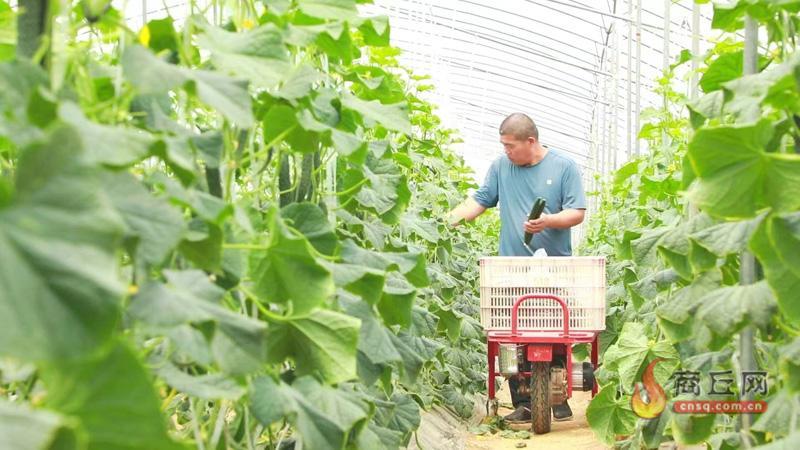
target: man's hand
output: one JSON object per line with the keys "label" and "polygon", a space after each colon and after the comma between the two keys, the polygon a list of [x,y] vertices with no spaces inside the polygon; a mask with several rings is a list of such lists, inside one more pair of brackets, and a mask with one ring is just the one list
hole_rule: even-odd
{"label": "man's hand", "polygon": [[528,220],[523,223],[524,231],[530,233],[537,233],[542,231],[546,228],[569,228],[581,223],[585,218],[585,209],[567,209],[555,214],[550,215],[543,213],[537,220]]}
{"label": "man's hand", "polygon": [[484,212],[487,208],[477,203],[472,197],[468,197],[465,201],[448,213],[447,220],[452,226],[456,226],[463,221],[471,221]]}
{"label": "man's hand", "polygon": [[543,213],[538,219],[532,220],[528,220],[523,223],[523,227],[525,232],[533,234],[540,232],[549,227],[549,215]]}

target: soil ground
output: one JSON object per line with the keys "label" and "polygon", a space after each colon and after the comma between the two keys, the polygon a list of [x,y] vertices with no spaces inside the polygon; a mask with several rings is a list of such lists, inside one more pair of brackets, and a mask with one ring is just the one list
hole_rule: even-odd
{"label": "soil ground", "polygon": [[[467,432],[464,438],[467,450],[498,450],[517,449],[518,443],[526,443],[525,448],[540,450],[602,450],[607,448],[597,440],[587,422],[585,412],[591,398],[591,392],[573,392],[573,396],[569,402],[574,414],[573,420],[562,422],[552,422],[552,432],[542,435],[536,435],[532,434],[530,439],[512,439],[500,437],[499,433],[492,435],[477,435]],[[498,414],[502,416],[510,413],[511,409],[503,406],[510,407],[511,403],[507,383],[497,394],[501,405]],[[518,430],[530,430],[530,424],[512,425],[511,429]]]}

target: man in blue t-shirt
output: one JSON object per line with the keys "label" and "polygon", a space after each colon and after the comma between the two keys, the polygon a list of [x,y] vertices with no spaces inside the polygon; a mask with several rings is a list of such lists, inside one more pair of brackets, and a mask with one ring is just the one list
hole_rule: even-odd
{"label": "man in blue t-shirt", "polygon": [[[544,249],[549,256],[568,256],[572,254],[570,228],[584,221],[586,202],[579,170],[577,164],[562,152],[541,145],[536,125],[526,114],[514,113],[507,117],[499,127],[500,141],[506,153],[493,162],[480,189],[450,213],[450,221],[454,226],[463,220],[471,221],[488,209],[500,205],[501,227],[499,249],[500,256],[530,256],[530,252],[523,243],[524,232],[532,233],[531,250]],[[519,383],[529,384],[531,380],[512,377],[509,382],[515,412],[505,417],[508,422],[522,423],[531,421],[530,397],[518,394]],[[546,201],[545,211],[538,220],[527,220],[536,197],[543,197]],[[573,415],[566,401],[561,405],[552,406],[555,420],[569,420]],[[564,364],[563,357],[556,364]]]}

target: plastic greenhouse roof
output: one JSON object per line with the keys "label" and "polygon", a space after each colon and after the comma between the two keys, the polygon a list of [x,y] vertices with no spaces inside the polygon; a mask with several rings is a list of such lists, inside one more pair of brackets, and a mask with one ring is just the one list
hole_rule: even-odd
{"label": "plastic greenhouse roof", "polygon": [[[661,102],[660,95],[654,92],[655,83],[666,63],[663,56],[665,27],[668,23],[669,62],[674,62],[681,50],[692,48],[692,0],[502,0],[375,0],[373,5],[360,5],[366,15],[387,15],[390,19],[392,44],[402,49],[401,62],[419,74],[429,74],[436,89],[427,93],[428,99],[438,106],[445,126],[459,130],[463,142],[455,148],[475,171],[477,180],[481,181],[492,160],[501,154],[497,129],[504,116],[516,111],[527,113],[537,122],[543,144],[564,150],[578,162],[588,184],[596,173],[605,173],[622,164],[636,149],[635,133],[637,112]],[[188,15],[190,2],[183,0],[142,0],[124,2],[126,19],[133,29],[138,29],[144,21],[171,15],[179,21]],[[709,44],[703,37],[710,33],[711,4],[699,5],[699,51],[704,52]],[[637,52],[636,17],[640,17],[641,43]],[[688,95],[689,83],[683,79],[678,81]],[[664,19],[666,5],[670,5],[668,21]],[[636,13],[638,3],[642,5],[640,15]]]}
{"label": "plastic greenhouse roof", "polygon": [[[568,152],[581,166],[587,182],[595,172],[607,172],[623,163],[636,148],[633,131],[636,127],[636,65],[640,67],[640,109],[661,104],[661,97],[653,90],[664,65],[665,5],[669,5],[669,63],[674,62],[682,49],[692,49],[692,0],[672,1],[641,0],[641,48],[636,56],[636,1],[542,0],[376,0],[363,9],[368,13],[389,15],[392,29],[392,43],[405,51],[400,60],[418,73],[431,75],[435,89],[428,98],[438,106],[445,125],[459,130],[464,141],[458,149],[481,181],[492,159],[502,154],[497,128],[505,116],[516,111],[528,113],[538,125],[542,143]],[[701,5],[699,20],[700,52],[707,50],[707,42],[702,37],[710,32],[711,5]],[[683,82],[682,89],[688,89],[688,82]],[[631,42],[629,59],[628,36]]]}

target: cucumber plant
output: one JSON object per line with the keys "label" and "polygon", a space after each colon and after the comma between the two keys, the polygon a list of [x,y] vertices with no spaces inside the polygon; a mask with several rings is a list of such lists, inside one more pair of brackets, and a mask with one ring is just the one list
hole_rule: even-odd
{"label": "cucumber plant", "polygon": [[[497,239],[497,222],[490,220],[453,232],[442,218],[473,186],[468,168],[450,149],[457,135],[442,127],[433,107],[420,96],[432,86],[397,63],[386,17],[360,17],[355,0],[233,1],[191,2],[192,14],[180,23],[171,17],[150,20],[139,30],[130,29],[112,2],[65,1],[48,10],[34,51],[0,51],[0,352],[0,433],[13,448],[139,449],[198,448],[284,448],[288,442],[302,443],[303,448],[400,448],[412,440],[423,408],[442,403],[464,415],[472,413],[472,394],[484,389],[482,332],[477,321],[477,256],[487,253]],[[4,0],[0,0],[3,46],[32,35]]]}
{"label": "cucumber plant", "polygon": [[[794,257],[800,250],[800,235],[796,226],[800,205],[800,162],[797,117],[800,94],[796,73],[797,2],[738,1],[728,5],[714,5],[713,27],[730,33],[707,55],[687,55],[704,60],[700,82],[702,96],[693,102],[672,90],[669,81],[675,73],[667,73],[659,85],[668,101],[663,108],[649,110],[639,137],[648,140],[649,155],[630,161],[606,179],[597,216],[592,221],[583,252],[609,254],[608,330],[602,335],[603,366],[598,376],[603,388],[586,411],[591,426],[604,443],[624,448],[657,448],[661,442],[671,440],[684,444],[705,444],[712,448],[790,448],[798,442],[797,346],[800,327],[796,296],[798,281]],[[744,428],[736,416],[723,414],[678,414],[671,411],[674,400],[735,400],[743,392],[738,377],[742,370],[738,334],[747,327],[754,329],[757,368],[768,373],[767,413],[754,416],[754,424]],[[655,377],[672,398],[658,419],[641,420],[630,410],[631,393],[646,366],[658,358],[664,359],[656,366]],[[757,74],[743,76],[741,31],[747,14],[768,31]],[[760,263],[761,278],[754,284],[740,285],[739,254],[750,250]],[[698,397],[681,392],[675,385],[679,371],[698,373],[702,378]],[[735,381],[730,395],[711,395],[710,372],[729,373]]]}

